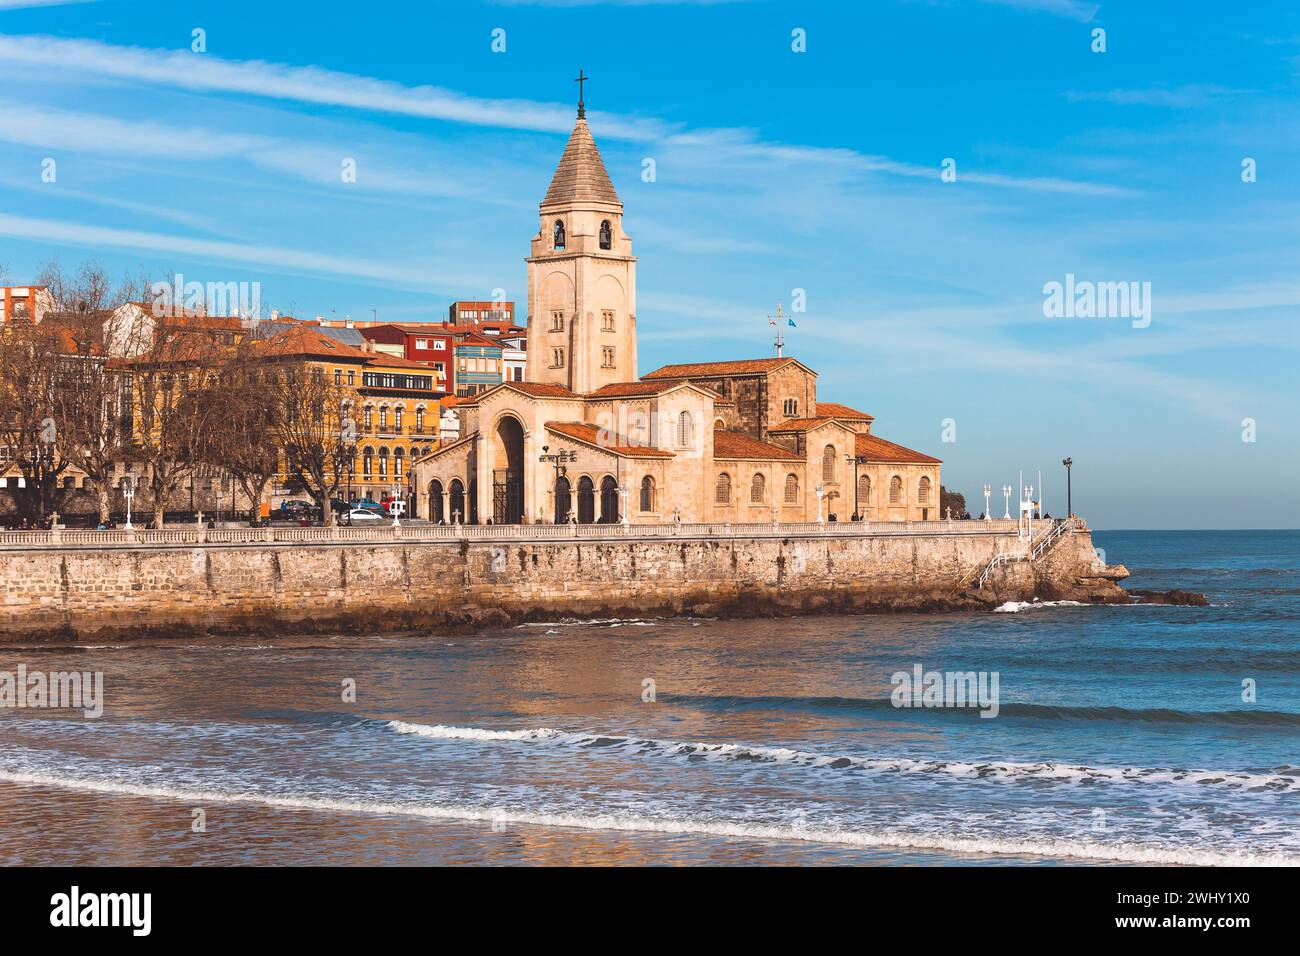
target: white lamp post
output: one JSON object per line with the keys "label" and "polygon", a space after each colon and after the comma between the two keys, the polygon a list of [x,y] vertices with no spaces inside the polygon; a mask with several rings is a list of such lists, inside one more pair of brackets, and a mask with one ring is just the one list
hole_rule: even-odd
{"label": "white lamp post", "polygon": [[990,507],[989,501],[990,501],[991,488],[989,484],[985,483],[983,486],[983,491],[986,503],[984,511],[984,516],[986,521],[991,520]]}
{"label": "white lamp post", "polygon": [[135,492],[135,476],[130,474],[124,492],[127,509],[125,530],[134,530],[131,519],[132,503]]}
{"label": "white lamp post", "polygon": [[620,485],[618,491],[621,503],[620,516],[620,524],[625,526],[629,525],[628,508],[629,488],[625,485]]}
{"label": "white lamp post", "polygon": [[393,510],[392,504],[399,500],[399,495],[402,490],[402,486],[395,482],[391,487],[392,494],[390,504],[390,510],[393,515],[393,527],[400,527],[400,517],[397,510]]}
{"label": "white lamp post", "polygon": [[1013,488],[1009,485],[1004,485],[1002,490],[1004,495],[1005,502],[1005,508],[1004,519],[1009,520],[1011,517],[1009,511],[1009,498]]}
{"label": "white lamp post", "polygon": [[817,523],[823,523],[823,500],[825,492],[824,483],[818,482],[815,487],[818,504]]}

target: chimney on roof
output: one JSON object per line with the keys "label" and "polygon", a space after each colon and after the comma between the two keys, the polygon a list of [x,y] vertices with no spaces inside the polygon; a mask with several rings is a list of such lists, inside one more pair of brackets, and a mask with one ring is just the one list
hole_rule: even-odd
{"label": "chimney on roof", "polygon": [[355,325],[350,315],[345,314],[345,328],[351,329],[355,328]]}
{"label": "chimney on roof", "polygon": [[272,309],[270,315],[272,321],[278,320],[280,316],[279,310]]}

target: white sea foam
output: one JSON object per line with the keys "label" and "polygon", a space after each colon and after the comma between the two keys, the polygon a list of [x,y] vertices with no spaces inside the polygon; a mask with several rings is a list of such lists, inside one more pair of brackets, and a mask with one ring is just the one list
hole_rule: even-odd
{"label": "white sea foam", "polygon": [[1093,606],[1083,602],[1071,601],[1034,601],[1008,601],[994,609],[994,613],[1017,613],[1023,610],[1056,607],[1082,607]]}
{"label": "white sea foam", "polygon": [[20,785],[54,787],[123,796],[173,800],[194,805],[217,803],[257,805],[291,810],[368,815],[398,815],[447,820],[584,829],[678,834],[757,840],[797,841],[873,848],[1084,859],[1144,864],[1251,866],[1300,866],[1300,855],[1210,850],[1162,844],[1110,843],[1065,838],[1020,838],[947,836],[942,834],[887,831],[862,831],[703,819],[673,819],[630,814],[583,814],[528,811],[505,807],[486,807],[378,801],[184,788],[49,774],[0,771],[0,781]]}
{"label": "white sea foam", "polygon": [[1282,774],[1258,774],[1238,771],[1124,767],[1095,767],[1071,764],[947,760],[931,758],[846,756],[821,754],[789,748],[752,746],[734,743],[682,742],[587,732],[570,732],[541,728],[508,731],[402,722],[389,720],[387,727],[399,733],[448,740],[535,742],[584,748],[618,749],[643,754],[710,760],[737,760],[886,773],[946,774],[969,779],[1014,780],[1018,779],[1055,780],[1063,783],[1102,782],[1149,784],[1205,784],[1241,790],[1264,789],[1274,792],[1300,792],[1300,777]]}

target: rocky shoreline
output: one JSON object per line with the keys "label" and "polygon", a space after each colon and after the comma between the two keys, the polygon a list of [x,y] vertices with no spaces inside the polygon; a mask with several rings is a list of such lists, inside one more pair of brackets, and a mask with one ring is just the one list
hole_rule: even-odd
{"label": "rocky shoreline", "polygon": [[[183,640],[295,637],[347,633],[379,636],[436,632],[440,634],[467,634],[530,623],[550,623],[592,620],[688,618],[707,619],[786,618],[805,616],[861,614],[954,614],[989,613],[1009,600],[1006,595],[976,593],[979,597],[964,594],[941,598],[875,600],[864,594],[805,595],[798,601],[779,601],[753,595],[739,600],[644,607],[630,613],[628,608],[608,605],[550,609],[514,615],[501,608],[467,609],[459,613],[392,610],[340,613],[292,621],[261,617],[234,619],[218,623],[177,623],[162,625],[101,626],[80,629],[70,625],[3,633],[0,643],[65,645]],[[1110,589],[1055,588],[1030,600],[1103,605],[1139,604],[1209,606],[1205,595],[1184,591],[1126,590],[1115,585]]]}

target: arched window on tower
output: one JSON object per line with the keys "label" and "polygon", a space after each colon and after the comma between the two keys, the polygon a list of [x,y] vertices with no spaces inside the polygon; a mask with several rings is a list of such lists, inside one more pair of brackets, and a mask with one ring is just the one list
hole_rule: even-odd
{"label": "arched window on tower", "polygon": [[751,482],[751,503],[762,503],[765,499],[765,479],[764,475],[760,473],[755,473]]}
{"label": "arched window on tower", "polygon": [[889,504],[903,504],[903,482],[900,476],[895,475],[890,479],[889,492]]}
{"label": "arched window on tower", "polygon": [[715,486],[715,503],[720,504],[727,505],[731,503],[731,483],[730,474],[723,472],[718,475]]}
{"label": "arched window on tower", "polygon": [[923,476],[920,480],[918,486],[918,504],[923,505],[927,505],[930,503],[931,483],[928,477]]}
{"label": "arched window on tower", "polygon": [[563,221],[557,219],[554,224],[553,235],[553,247],[555,251],[564,251],[566,247],[565,229]]}
{"label": "arched window on tower", "polygon": [[609,220],[602,220],[599,233],[599,247],[603,250],[610,250],[612,247],[612,228]]}
{"label": "arched window on tower", "polygon": [[654,511],[654,481],[652,477],[647,475],[642,480],[640,488],[640,512],[650,512]]}
{"label": "arched window on tower", "polygon": [[823,482],[832,482],[835,480],[836,450],[833,445],[827,445],[824,450],[823,459]]}

